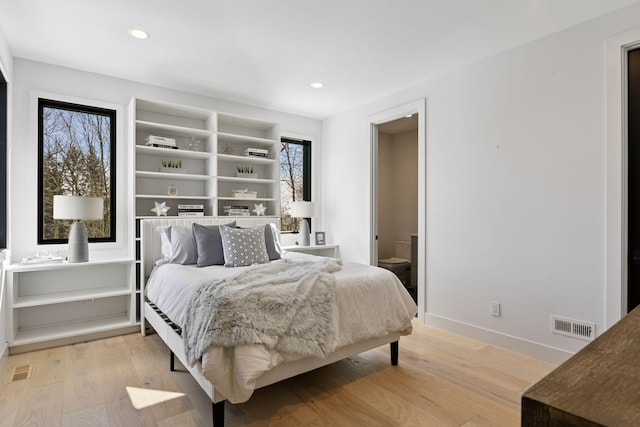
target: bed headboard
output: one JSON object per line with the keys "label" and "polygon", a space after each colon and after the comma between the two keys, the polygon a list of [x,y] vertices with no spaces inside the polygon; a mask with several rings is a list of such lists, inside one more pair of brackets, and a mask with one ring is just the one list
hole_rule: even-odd
{"label": "bed headboard", "polygon": [[191,218],[161,217],[159,218],[145,219],[141,221],[141,256],[143,276],[141,279],[146,282],[146,280],[150,274],[156,260],[161,259],[161,239],[158,227],[175,225],[178,226],[191,226],[192,223],[198,223],[204,225],[213,225],[228,224],[234,220],[239,227],[248,227],[264,225],[270,223],[275,223],[279,229],[279,218],[275,217],[249,217],[245,218],[231,217],[201,217]]}

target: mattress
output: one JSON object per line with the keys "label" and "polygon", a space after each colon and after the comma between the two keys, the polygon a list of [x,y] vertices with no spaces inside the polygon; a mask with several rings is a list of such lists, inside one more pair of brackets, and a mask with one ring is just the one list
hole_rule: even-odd
{"label": "mattress", "polygon": [[[341,270],[335,273],[338,310],[338,348],[370,338],[381,337],[392,332],[411,333],[411,321],[415,316],[417,308],[413,300],[397,277],[388,270],[357,263],[344,263]],[[232,348],[210,347],[201,361],[203,375],[232,403],[241,403],[249,399],[255,387],[256,380],[264,373],[285,361],[297,360],[299,356],[280,353],[263,345],[237,345]],[[237,275],[244,267],[229,268],[222,266],[214,266],[199,268],[193,265],[163,264],[154,269],[146,286],[146,297],[176,324],[183,325],[184,304],[198,287],[214,278],[223,278]],[[284,258],[316,258],[311,255],[300,253],[286,252]]]}

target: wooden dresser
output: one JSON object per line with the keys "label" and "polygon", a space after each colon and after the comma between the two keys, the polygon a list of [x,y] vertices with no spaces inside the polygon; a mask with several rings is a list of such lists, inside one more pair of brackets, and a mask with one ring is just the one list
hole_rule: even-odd
{"label": "wooden dresser", "polygon": [[522,398],[522,426],[640,426],[640,309],[637,308],[600,336],[525,392]]}

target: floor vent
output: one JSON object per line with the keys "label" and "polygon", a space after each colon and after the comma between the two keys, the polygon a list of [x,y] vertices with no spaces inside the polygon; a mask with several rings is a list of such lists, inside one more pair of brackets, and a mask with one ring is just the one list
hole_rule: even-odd
{"label": "floor vent", "polygon": [[595,323],[575,320],[552,315],[551,318],[551,329],[553,333],[582,339],[587,341],[591,341],[595,339]]}
{"label": "floor vent", "polygon": [[33,363],[28,365],[18,366],[14,367],[12,373],[11,378],[11,382],[21,380],[30,379],[32,374],[33,368]]}

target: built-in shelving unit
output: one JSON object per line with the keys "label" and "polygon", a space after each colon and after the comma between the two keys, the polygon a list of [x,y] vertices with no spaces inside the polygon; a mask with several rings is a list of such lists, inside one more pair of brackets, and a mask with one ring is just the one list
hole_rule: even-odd
{"label": "built-in shelving unit", "polygon": [[[253,202],[265,205],[267,216],[279,216],[279,151],[280,145],[279,126],[275,123],[186,106],[134,98],[130,104],[135,144],[135,217],[149,216],[156,201],[165,203],[169,208],[168,215],[177,215],[179,204],[204,204],[206,216],[224,215],[224,206],[229,204],[250,206]],[[151,135],[176,139],[177,149],[145,146],[145,138]],[[182,162],[184,170],[179,173],[170,173],[160,170],[162,160],[169,161],[173,160]],[[256,199],[241,199],[233,197],[233,190],[244,189],[258,193]],[[249,148],[257,148],[269,150],[266,157],[245,156],[245,150]],[[250,167],[257,178],[235,177],[238,167]],[[177,195],[169,195],[169,186],[177,188]],[[194,141],[199,145],[196,151],[187,146]]]}
{"label": "built-in shelving unit", "polygon": [[[141,297],[139,289],[144,278],[140,277],[140,219],[155,217],[151,209],[159,202],[169,207],[168,216],[177,216],[179,204],[203,204],[205,216],[224,216],[224,206],[247,206],[252,216],[256,204],[266,207],[266,216],[278,217],[280,213],[279,174],[280,133],[278,124],[271,122],[194,107],[134,98],[129,105],[129,114],[132,124],[131,131],[135,149],[132,154],[134,169],[135,218],[136,224],[134,247],[137,268],[136,297],[139,303]],[[144,139],[151,135],[175,139],[177,143],[177,149],[147,146]],[[162,161],[180,161],[184,170],[174,173],[160,170]],[[245,156],[245,150],[249,148],[267,149],[268,153],[266,157]],[[256,193],[255,199],[234,198],[234,190],[245,190]],[[244,167],[251,168],[256,178],[237,177],[235,172]],[[170,195],[169,186],[177,189],[177,195]],[[194,141],[198,147],[194,151]]]}
{"label": "built-in shelving unit", "polygon": [[133,259],[124,258],[80,263],[63,263],[28,265],[16,264],[8,266],[6,273],[8,296],[9,341],[13,351],[21,346],[30,349],[49,346],[52,341],[61,340],[65,343],[75,342],[74,336],[85,340],[87,335],[99,333],[103,336],[122,333],[123,330],[135,328],[140,320],[137,316],[134,282]]}

